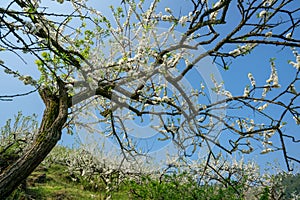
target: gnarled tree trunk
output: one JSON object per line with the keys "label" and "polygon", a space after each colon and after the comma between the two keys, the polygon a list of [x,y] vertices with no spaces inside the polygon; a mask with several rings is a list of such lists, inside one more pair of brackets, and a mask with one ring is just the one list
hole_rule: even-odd
{"label": "gnarled tree trunk", "polygon": [[60,140],[63,126],[66,121],[67,117],[68,103],[68,98],[66,90],[63,85],[63,83],[60,83],[60,92],[59,96],[51,95],[50,91],[46,89],[39,92],[46,106],[41,124],[38,133],[34,142],[31,148],[15,162],[4,170],[0,176],[0,199],[5,199],[19,186],[22,181],[26,179],[51,151],[57,143]]}

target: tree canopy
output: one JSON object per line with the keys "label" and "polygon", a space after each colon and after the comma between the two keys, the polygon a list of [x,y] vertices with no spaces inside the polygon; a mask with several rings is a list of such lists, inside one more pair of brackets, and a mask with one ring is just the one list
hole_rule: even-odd
{"label": "tree canopy", "polygon": [[[35,168],[49,153],[61,138],[62,131],[66,130],[70,133],[83,129],[92,133],[98,133],[114,140],[122,151],[125,158],[146,154],[148,150],[138,145],[142,138],[131,134],[137,132],[155,133],[156,143],[171,142],[178,151],[178,158],[191,157],[203,148],[207,149],[206,159],[209,167],[210,158],[216,159],[219,152],[230,154],[237,152],[244,154],[250,154],[258,148],[262,154],[278,151],[282,153],[288,170],[293,170],[292,164],[300,164],[299,156],[290,153],[289,147],[293,147],[300,142],[296,132],[286,131],[288,126],[300,125],[299,84],[300,56],[297,51],[300,46],[299,31],[299,17],[300,9],[296,0],[222,0],[218,1],[194,0],[177,1],[168,7],[165,0],[140,1],[124,0],[117,6],[110,6],[111,16],[97,9],[103,2],[85,1],[67,1],[47,2],[60,8],[52,10],[45,2],[33,0],[15,0],[0,5],[0,49],[3,54],[13,56],[26,64],[26,59],[35,59],[35,65],[27,66],[39,70],[39,77],[20,73],[20,66],[15,66],[1,57],[0,66],[8,76],[12,76],[31,87],[32,91],[15,94],[0,94],[1,104],[37,92],[46,106],[38,129],[34,135],[31,146],[11,164],[1,171],[0,180],[0,192],[4,197],[10,194]],[[248,74],[249,82],[241,93],[226,90],[220,71],[231,72],[234,61],[258,53],[256,49],[264,46],[275,48],[283,54],[289,53],[293,60],[286,60],[285,66],[276,66],[278,60],[286,57],[270,58],[270,73],[267,79],[262,81],[256,79],[250,68]],[[288,68],[291,72],[287,80],[280,81],[279,67]],[[145,120],[149,121],[149,126],[139,129],[131,124]],[[231,78],[239,85],[239,77],[236,73],[237,78]]]}

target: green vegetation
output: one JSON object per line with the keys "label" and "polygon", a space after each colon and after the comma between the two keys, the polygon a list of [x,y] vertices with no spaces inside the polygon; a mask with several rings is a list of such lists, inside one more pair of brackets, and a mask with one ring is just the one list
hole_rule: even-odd
{"label": "green vegetation", "polygon": [[[70,167],[71,157],[75,155],[80,155],[84,157],[82,153],[78,154],[78,150],[73,150],[58,145],[51,154],[47,158],[31,175],[26,181],[26,184],[21,185],[10,197],[9,200],[20,199],[70,199],[74,200],[87,199],[148,199],[185,199],[189,200],[196,199],[200,200],[213,199],[224,199],[239,200],[253,198],[253,190],[257,193],[255,199],[265,200],[274,199],[274,196],[282,195],[282,199],[292,199],[294,194],[299,194],[300,175],[282,174],[272,177],[277,180],[281,180],[281,184],[277,182],[276,188],[268,187],[254,186],[249,190],[246,191],[246,185],[242,182],[231,181],[226,184],[215,183],[199,184],[189,173],[185,172],[154,174],[143,174],[135,175],[129,174],[122,176],[115,171],[111,170],[109,176],[105,176],[107,170],[103,169],[103,174],[99,173],[84,174],[77,162],[76,167],[81,173],[77,173],[74,167]],[[278,191],[279,187],[286,188],[279,194]],[[92,158],[86,153],[85,157]],[[106,181],[108,177],[110,182]],[[243,178],[247,181],[247,177]]]}
{"label": "green vegetation", "polygon": [[[100,190],[96,191],[91,189],[87,189],[89,185],[83,182],[76,182],[72,181],[70,175],[66,173],[67,167],[62,165],[56,164],[57,165],[52,165],[48,168],[41,166],[35,171],[32,174],[26,181],[26,188],[23,186],[21,186],[8,198],[12,200],[17,199],[73,199],[77,200],[100,199],[105,199],[106,196],[105,191]],[[121,197],[125,198],[127,196],[124,192],[119,194],[117,191],[114,195],[114,197]]]}

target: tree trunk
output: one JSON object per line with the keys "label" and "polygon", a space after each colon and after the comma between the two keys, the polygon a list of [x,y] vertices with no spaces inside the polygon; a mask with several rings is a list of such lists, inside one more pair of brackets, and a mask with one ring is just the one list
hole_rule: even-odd
{"label": "tree trunk", "polygon": [[60,96],[55,96],[50,94],[49,90],[44,89],[40,94],[46,106],[41,124],[38,133],[34,142],[30,149],[26,152],[15,162],[9,166],[4,170],[0,176],[0,200],[7,198],[34,170],[44,159],[50,152],[54,147],[60,139],[63,126],[66,121],[67,117],[68,105],[68,97],[65,89],[61,83],[60,85]]}

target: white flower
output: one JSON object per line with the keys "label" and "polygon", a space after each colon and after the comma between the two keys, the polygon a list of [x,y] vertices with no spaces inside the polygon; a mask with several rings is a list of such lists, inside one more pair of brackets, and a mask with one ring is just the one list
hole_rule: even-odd
{"label": "white flower", "polygon": [[248,73],[248,77],[250,81],[252,86],[255,87],[256,83],[254,78],[252,74],[250,73]]}
{"label": "white flower", "polygon": [[241,150],[242,153],[246,154],[250,154],[253,150],[253,148],[249,148],[248,150],[244,149]]}
{"label": "white flower", "polygon": [[72,90],[73,89],[73,85],[71,84],[66,84],[66,86],[65,86],[68,90]]}
{"label": "white flower", "polygon": [[153,100],[157,102],[161,102],[163,100],[159,97],[154,96],[153,99]]}
{"label": "white flower", "polygon": [[204,91],[205,87],[203,83],[199,84],[202,86],[200,86],[202,91],[203,89]]}
{"label": "white flower", "polygon": [[236,49],[234,50],[229,52],[229,54],[235,57],[241,54],[242,52],[241,53],[240,49]]}
{"label": "white flower", "polygon": [[184,25],[188,20],[188,16],[183,16],[179,19],[179,23],[182,25]]}
{"label": "white flower", "polygon": [[292,33],[287,33],[285,37],[289,39],[293,38],[292,37]]}
{"label": "white flower", "polygon": [[189,20],[192,20],[193,18],[193,12],[189,12],[188,17],[189,15]]}
{"label": "white flower", "polygon": [[272,145],[273,144],[272,141],[265,141],[264,140],[263,145]]}
{"label": "white flower", "polygon": [[163,96],[161,100],[162,101],[167,102],[169,100],[168,96]]}
{"label": "white flower", "polygon": [[270,148],[269,148],[262,150],[260,154],[264,154],[274,151]]}
{"label": "white flower", "polygon": [[266,10],[262,10],[259,14],[259,18],[263,18],[267,16],[267,11]]}
{"label": "white flower", "polygon": [[231,98],[233,97],[231,93],[228,91],[223,91],[223,93],[226,97]]}
{"label": "white flower", "polygon": [[268,106],[268,103],[265,104],[257,108],[257,110],[261,111],[265,110]]}
{"label": "white flower", "polygon": [[218,11],[217,9],[217,11],[213,12],[210,14],[210,18],[213,20],[215,20],[218,14],[219,9]]}
{"label": "white flower", "polygon": [[170,21],[172,18],[172,16],[167,15],[163,15],[161,18],[161,20],[166,21]]}
{"label": "white flower", "polygon": [[150,106],[150,104],[146,104],[148,103],[144,104],[144,107]]}
{"label": "white flower", "polygon": [[290,64],[298,70],[300,69],[300,62],[294,63],[296,62],[290,61],[289,64]]}
{"label": "white flower", "polygon": [[247,85],[244,89],[244,94],[243,95],[244,97],[248,97],[249,95],[249,91],[250,93],[249,88]]}
{"label": "white flower", "polygon": [[266,37],[271,37],[272,36],[272,32],[270,31],[266,33],[265,34]]}
{"label": "white flower", "polygon": [[269,132],[264,134],[264,137],[267,139],[271,138],[275,133],[275,130],[273,130]]}
{"label": "white flower", "polygon": [[294,84],[291,84],[289,88],[289,92],[293,93],[293,94],[297,95],[297,92],[295,88]]}
{"label": "white flower", "polygon": [[299,124],[300,126],[300,117],[293,117],[293,118],[298,126]]}
{"label": "white flower", "polygon": [[[277,71],[275,67],[275,64],[272,60],[271,65],[271,71],[270,78],[267,80],[266,81],[269,85],[272,81],[273,83],[273,87],[275,88],[279,88],[280,86],[279,84]],[[267,90],[266,92],[268,92]]]}
{"label": "white flower", "polygon": [[265,6],[269,6],[273,4],[274,0],[263,0],[263,5]]}
{"label": "white flower", "polygon": [[165,12],[172,13],[172,10],[168,7],[166,7],[165,10]]}

